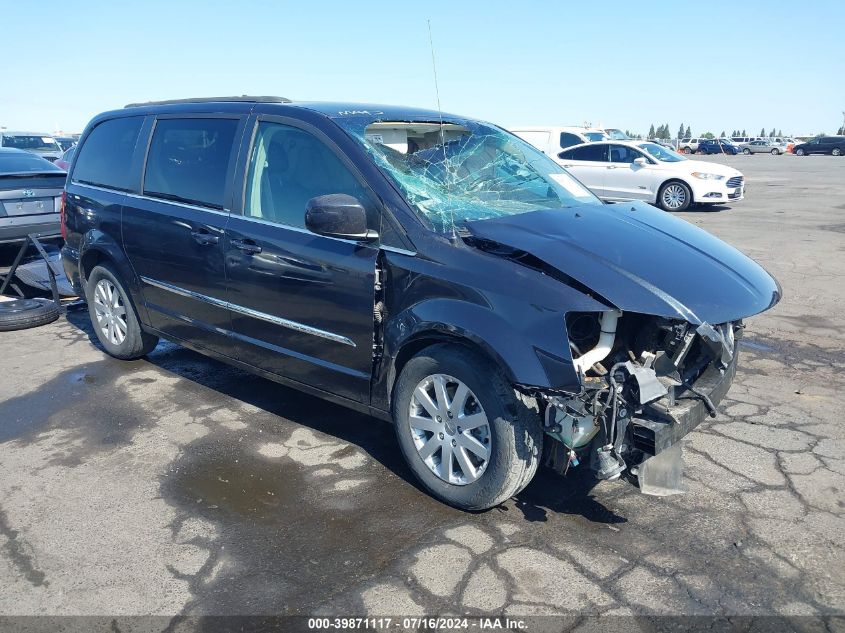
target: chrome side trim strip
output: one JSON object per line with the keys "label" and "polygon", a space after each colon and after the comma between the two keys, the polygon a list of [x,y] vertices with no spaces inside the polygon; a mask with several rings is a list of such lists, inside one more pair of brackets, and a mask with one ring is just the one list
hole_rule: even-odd
{"label": "chrome side trim strip", "polygon": [[127,197],[141,200],[145,200],[158,203],[172,205],[183,208],[216,214],[226,216],[230,216],[230,211],[225,209],[218,209],[185,203],[173,200],[156,198],[151,196],[133,193],[126,193]]}
{"label": "chrome side trim strip", "polygon": [[140,279],[147,284],[183,296],[201,301],[248,316],[299,332],[316,336],[339,343],[355,347],[357,346],[352,340],[344,336],[272,315],[211,297],[170,284],[142,276]]}

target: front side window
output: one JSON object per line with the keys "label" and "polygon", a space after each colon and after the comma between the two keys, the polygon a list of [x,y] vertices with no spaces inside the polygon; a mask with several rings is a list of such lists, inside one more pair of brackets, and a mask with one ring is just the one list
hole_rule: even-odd
{"label": "front side window", "polygon": [[79,152],[72,176],[73,180],[81,183],[107,187],[127,192],[133,188],[133,175],[131,171],[132,158],[144,117],[135,116],[106,120],[96,126],[86,138]]}
{"label": "front side window", "polygon": [[157,120],[147,160],[144,182],[144,193],[150,196],[220,209],[225,207],[224,196],[230,158],[238,120],[223,118],[175,118]]}
{"label": "front side window", "polygon": [[633,163],[636,158],[642,157],[642,155],[636,150],[630,147],[621,145],[612,145],[610,148],[609,158],[611,163]]}
{"label": "front side window", "polygon": [[368,211],[368,227],[378,229],[377,214],[366,189],[332,149],[313,135],[298,128],[271,122],[260,122],[253,145],[247,177],[244,210],[244,215],[287,226],[303,228],[305,224],[305,214],[308,201],[315,197],[330,194],[346,194],[357,198]]}
{"label": "front side window", "polygon": [[654,158],[662,162],[677,162],[687,160],[686,158],[667,148],[655,143],[643,143],[638,146],[643,149]]}
{"label": "front side window", "polygon": [[334,121],[362,144],[375,164],[396,183],[408,202],[437,232],[450,233],[466,222],[519,214],[544,209],[557,209],[586,204],[603,204],[593,194],[548,157],[521,139],[497,127],[467,119],[440,122],[427,120],[413,121],[381,120],[369,112],[367,116],[339,117]]}

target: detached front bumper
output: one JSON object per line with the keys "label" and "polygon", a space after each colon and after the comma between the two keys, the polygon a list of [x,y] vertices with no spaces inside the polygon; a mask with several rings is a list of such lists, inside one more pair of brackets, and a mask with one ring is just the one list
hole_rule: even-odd
{"label": "detached front bumper", "polygon": [[[672,405],[672,393],[654,402],[644,406],[642,413],[631,419],[631,432],[634,448],[650,455],[656,455],[672,446],[694,429],[710,414],[710,410],[702,397],[691,392],[683,387],[675,387],[677,395]],[[724,398],[733,381],[736,371],[739,353],[738,340],[734,346],[734,352],[730,364],[722,372],[713,364],[700,376],[693,386],[699,392],[707,396],[714,407]]]}

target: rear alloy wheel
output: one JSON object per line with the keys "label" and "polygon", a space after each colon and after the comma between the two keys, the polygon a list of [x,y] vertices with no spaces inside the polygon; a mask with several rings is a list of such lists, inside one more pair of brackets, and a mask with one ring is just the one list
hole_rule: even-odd
{"label": "rear alloy wheel", "polygon": [[841,156],[843,153],[841,149],[839,148],[834,148],[832,151],[832,155],[837,156]]}
{"label": "rear alloy wheel", "polygon": [[130,360],[143,357],[154,349],[158,342],[158,338],[143,331],[131,300],[122,282],[109,264],[99,264],[91,271],[86,284],[86,295],[91,321],[98,339],[108,354],[121,359]]}
{"label": "rear alloy wheel", "polygon": [[799,156],[804,156],[805,154],[805,153],[804,149],[798,148],[800,149],[795,150],[795,154]]}
{"label": "rear alloy wheel", "polygon": [[771,150],[771,154],[776,156],[780,154],[780,152],[777,148],[774,148]]}
{"label": "rear alloy wheel", "polygon": [[692,152],[691,148],[687,147],[683,148],[683,153],[688,155],[692,153]]}
{"label": "rear alloy wheel", "polygon": [[679,211],[686,210],[690,205],[692,196],[689,187],[684,183],[677,181],[666,183],[661,189],[658,196],[658,203],[661,208],[667,211]]}
{"label": "rear alloy wheel", "polygon": [[530,482],[536,472],[542,450],[543,432],[536,402],[516,392],[500,368],[473,351],[456,344],[437,344],[424,350],[407,362],[396,383],[392,407],[396,436],[403,455],[414,475],[431,494],[447,504],[466,510],[484,510],[498,505],[516,494]]}
{"label": "rear alloy wheel", "polygon": [[752,153],[750,149],[749,148],[745,148],[744,147],[743,152],[745,155],[749,155]]}

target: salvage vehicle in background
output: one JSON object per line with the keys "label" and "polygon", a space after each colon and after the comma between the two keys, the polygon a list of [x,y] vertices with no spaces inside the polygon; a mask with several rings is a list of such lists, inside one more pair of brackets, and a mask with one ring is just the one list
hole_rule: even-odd
{"label": "salvage vehicle in background", "polygon": [[747,155],[758,153],[769,153],[773,155],[779,155],[785,151],[781,146],[767,140],[755,140],[741,145],[742,152]]}
{"label": "salvage vehicle in background", "polygon": [[740,153],[740,149],[735,145],[725,139],[701,139],[697,148],[697,152],[701,154],[721,154],[736,155]]}
{"label": "salvage vehicle in background", "polygon": [[580,127],[560,127],[525,126],[508,130],[540,150],[549,157],[554,158],[565,148],[578,144],[605,140],[609,138],[604,130]]}
{"label": "salvage vehicle in background", "polygon": [[52,162],[58,159],[62,153],[62,148],[51,135],[32,132],[24,132],[4,130],[0,132],[0,147],[6,147],[20,149],[37,155]]}
{"label": "salvage vehicle in background", "polygon": [[398,446],[413,473],[433,496],[460,508],[478,510],[497,505],[529,484],[544,454],[562,471],[584,461],[601,480],[618,477],[628,466],[637,467],[643,490],[657,484],[654,469],[679,471],[679,440],[715,410],[735,376],[742,319],[770,308],[781,298],[778,283],[751,259],[697,227],[643,204],[606,205],[536,148],[494,125],[434,111],[341,103],[292,103],[285,99],[236,97],[132,105],[94,118],[84,133],[66,185],[64,268],[85,299],[101,347],[115,357],[134,360],[152,351],[161,336],[284,384],[394,423]]}
{"label": "salvage vehicle in background", "polygon": [[588,143],[562,151],[557,162],[576,177],[601,199],[609,202],[639,200],[658,205],[666,211],[683,211],[693,203],[708,204],[740,201],[744,196],[744,177],[738,170],[718,163],[690,160],[667,148],[650,142],[634,141]]}
{"label": "salvage vehicle in background", "polygon": [[685,154],[691,154],[697,152],[700,141],[705,140],[705,139],[687,137],[679,140],[678,147],[678,152]]}
{"label": "salvage vehicle in background", "polygon": [[61,157],[55,161],[55,165],[66,171],[69,169],[71,161],[76,152],[76,144],[75,144],[64,151]]}
{"label": "salvage vehicle in background", "polygon": [[4,147],[0,149],[0,243],[23,241],[28,234],[35,233],[42,237],[58,237],[60,232],[59,224],[62,193],[66,175],[64,171],[49,161],[20,149]]}
{"label": "salvage vehicle in background", "polygon": [[822,136],[810,140],[804,143],[796,144],[793,148],[793,154],[800,156],[815,154],[831,154],[835,156],[842,156],[845,152],[845,136]]}

